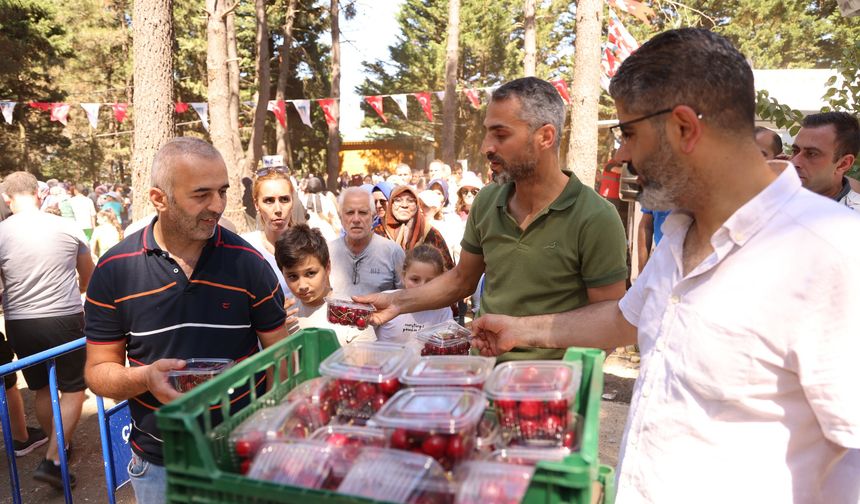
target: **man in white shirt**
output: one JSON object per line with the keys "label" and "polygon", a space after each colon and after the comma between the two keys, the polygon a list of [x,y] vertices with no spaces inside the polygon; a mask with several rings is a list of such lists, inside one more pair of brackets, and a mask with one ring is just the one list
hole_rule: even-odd
{"label": "man in white shirt", "polygon": [[76,222],[89,241],[92,237],[92,233],[96,223],[96,213],[95,206],[92,200],[85,194],[87,188],[82,184],[78,184],[70,189],[73,195],[69,201]]}
{"label": "man in white shirt", "polygon": [[860,151],[860,124],[856,118],[847,112],[827,112],[806,116],[792,146],[793,155],[791,159],[803,184],[807,189],[832,199],[854,210],[860,211],[860,195],[853,190],[845,174],[853,165]]}
{"label": "man in white shirt", "polygon": [[765,162],[753,137],[755,97],[751,68],[727,39],[705,30],[689,28],[664,32],[643,45],[621,65],[609,88],[617,107],[623,141],[617,159],[634,164],[642,190],[639,200],[645,207],[672,211],[665,224],[663,241],[630,291],[620,302],[606,301],[566,313],[520,318],[491,314],[474,321],[475,345],[485,354],[499,354],[517,345],[563,348],[571,345],[604,348],[639,343],[642,361],[622,445],[616,503],[681,503],[770,502],[779,503],[858,502],[860,478],[837,470],[851,449],[860,448],[860,394],[853,361],[860,350],[858,300],[860,296],[860,216],[801,188],[801,180],[789,162]]}

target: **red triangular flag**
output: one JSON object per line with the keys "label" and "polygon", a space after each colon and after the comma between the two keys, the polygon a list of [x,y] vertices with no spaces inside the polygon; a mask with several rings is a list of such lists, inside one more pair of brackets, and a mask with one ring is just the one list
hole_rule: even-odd
{"label": "red triangular flag", "polygon": [[332,97],[324,99],[317,100],[318,104],[322,107],[325,115],[326,121],[329,126],[333,126],[337,124],[337,120],[332,113],[332,109],[334,105],[335,101]]}
{"label": "red triangular flag", "polygon": [[286,106],[284,100],[272,100],[268,102],[267,110],[272,112],[283,128],[286,126]]}
{"label": "red triangular flag", "polygon": [[182,102],[176,102],[175,105],[175,109],[176,113],[183,113],[187,111],[189,107],[188,103]]}
{"label": "red triangular flag", "polygon": [[550,82],[557,90],[562,98],[566,104],[570,104],[570,98],[566,81],[562,79],[551,80]]}
{"label": "red triangular flag", "polygon": [[128,105],[127,103],[113,103],[112,106],[114,113],[116,119],[118,123],[122,123],[127,113],[127,109]]}
{"label": "red triangular flag", "polygon": [[365,99],[370,105],[377,113],[382,119],[387,124],[387,119],[383,112],[383,96],[366,96]]}
{"label": "red triangular flag", "polygon": [[479,92],[477,89],[466,89],[465,91],[466,95],[470,102],[472,106],[476,109],[480,109],[481,103]]}
{"label": "red triangular flag", "polygon": [[43,111],[49,111],[53,108],[51,103],[39,102],[29,102],[29,106]]}
{"label": "red triangular flag", "polygon": [[418,93],[413,93],[413,96],[417,99],[429,121],[434,121],[431,100],[431,94],[428,92],[420,92]]}

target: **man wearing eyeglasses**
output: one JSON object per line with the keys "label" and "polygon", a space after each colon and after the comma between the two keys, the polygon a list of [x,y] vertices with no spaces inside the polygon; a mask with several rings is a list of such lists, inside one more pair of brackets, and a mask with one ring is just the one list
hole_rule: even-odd
{"label": "man wearing eyeglasses", "polygon": [[766,162],[754,140],[755,94],[752,71],[745,59],[726,39],[707,30],[686,28],[658,34],[624,61],[610,85],[624,138],[617,159],[634,164],[642,190],[638,200],[649,209],[673,210],[665,224],[663,241],[625,298],[555,315],[523,318],[489,315],[474,321],[475,345],[489,356],[523,343],[544,347],[640,345],[642,360],[621,450],[617,503],[858,502],[860,483],[856,473],[833,471],[845,462],[850,449],[860,448],[860,390],[857,386],[855,357],[859,354],[860,300],[860,215],[803,189],[796,171],[785,161]]}

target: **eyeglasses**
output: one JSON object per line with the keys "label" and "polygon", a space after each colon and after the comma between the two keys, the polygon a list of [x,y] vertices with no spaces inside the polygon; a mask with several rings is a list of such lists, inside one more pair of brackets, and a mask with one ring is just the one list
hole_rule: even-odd
{"label": "eyeglasses", "polygon": [[353,264],[353,272],[352,270],[353,276],[353,285],[358,285],[360,281],[360,266],[365,257],[362,257],[354,259]]}
{"label": "eyeglasses", "polygon": [[[623,143],[626,141],[627,137],[623,128],[631,125],[640,122],[671,112],[676,108],[674,107],[664,109],[627,121],[620,123],[609,128],[610,132],[614,135],[616,139]],[[703,118],[703,114],[699,113],[698,112],[697,116],[698,120]]]}
{"label": "eyeglasses", "polygon": [[259,178],[268,175],[272,173],[276,173],[285,175],[289,175],[289,170],[285,167],[265,167],[260,169],[255,172],[255,176]]}
{"label": "eyeglasses", "polygon": [[466,194],[470,194],[474,196],[478,194],[479,190],[480,189],[474,188],[472,189],[461,189],[460,191],[461,195],[465,196]]}
{"label": "eyeglasses", "polygon": [[412,198],[402,197],[397,197],[392,200],[392,204],[405,207],[412,207],[417,206],[417,202]]}

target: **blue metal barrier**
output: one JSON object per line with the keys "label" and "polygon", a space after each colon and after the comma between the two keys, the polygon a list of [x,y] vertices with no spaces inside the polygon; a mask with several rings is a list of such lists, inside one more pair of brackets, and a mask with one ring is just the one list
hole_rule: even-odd
{"label": "blue metal barrier", "polygon": [[[127,405],[125,401],[105,412],[103,398],[96,396],[99,413],[99,423],[109,503],[114,504],[115,500],[114,492],[127,481],[127,473],[116,469],[127,465],[131,455],[126,431],[131,423]],[[50,391],[54,424],[54,428],[57,433],[58,447],[66,446],[62,424],[56,373],[56,358],[64,354],[84,347],[86,342],[84,337],[76,340],[4,365],[0,366],[0,378],[6,375],[34,365],[44,363],[48,366]],[[0,386],[0,421],[9,465],[12,499],[15,504],[21,504],[20,484],[19,482],[5,386]],[[63,480],[65,503],[72,504],[72,498],[68,474],[68,462],[64,449],[58,449]]]}

